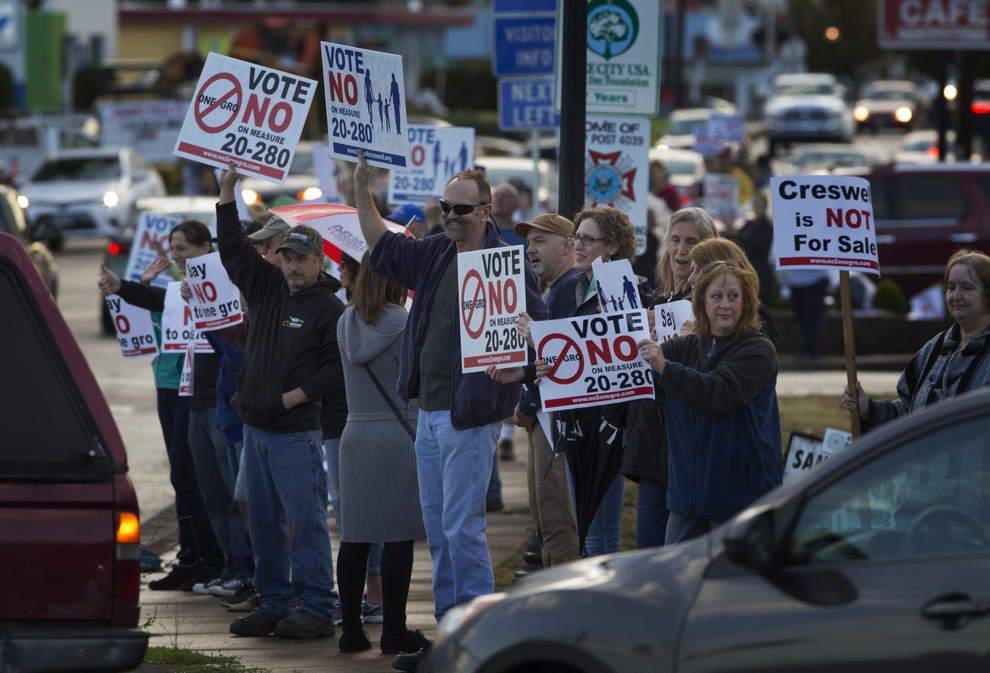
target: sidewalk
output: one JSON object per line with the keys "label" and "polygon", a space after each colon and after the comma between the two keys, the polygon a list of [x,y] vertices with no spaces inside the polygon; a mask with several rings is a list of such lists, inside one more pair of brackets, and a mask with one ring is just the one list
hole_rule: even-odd
{"label": "sidewalk", "polygon": [[[229,622],[243,614],[229,613],[218,604],[217,599],[184,592],[154,592],[147,589],[147,582],[163,575],[157,573],[143,575],[141,595],[142,612],[140,622],[151,635],[150,646],[181,648],[235,657],[246,667],[263,669],[277,673],[320,671],[326,673],[390,672],[393,656],[382,655],[378,649],[381,625],[364,625],[374,648],[365,653],[343,655],[339,653],[336,638],[307,641],[295,641],[278,638],[246,638],[233,636],[228,632]],[[523,432],[516,432],[516,461],[499,463],[505,511],[489,515],[487,533],[494,566],[512,556],[528,537],[529,522],[525,468],[526,451]],[[431,565],[427,543],[417,541],[407,614],[409,628],[422,629],[429,638],[436,636],[431,587]],[[174,528],[165,524],[166,517],[153,517],[161,523],[145,533],[151,547],[157,551],[168,548],[162,560],[171,561],[177,552]],[[338,547],[338,539],[331,515],[334,561]]]}

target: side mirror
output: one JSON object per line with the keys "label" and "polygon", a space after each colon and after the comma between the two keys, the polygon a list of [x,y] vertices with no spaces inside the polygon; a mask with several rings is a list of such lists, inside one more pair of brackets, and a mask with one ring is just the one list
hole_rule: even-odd
{"label": "side mirror", "polygon": [[768,574],[780,567],[779,556],[774,533],[774,511],[768,508],[745,512],[731,523],[723,539],[723,544],[727,558],[738,565],[750,568],[761,574]]}

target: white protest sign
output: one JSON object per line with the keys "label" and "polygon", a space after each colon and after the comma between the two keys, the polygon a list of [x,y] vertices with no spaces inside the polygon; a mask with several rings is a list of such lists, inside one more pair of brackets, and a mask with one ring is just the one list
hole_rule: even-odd
{"label": "white protest sign", "polygon": [[211,331],[241,323],[243,319],[239,290],[230,279],[220,260],[219,252],[213,252],[186,261],[187,279],[192,295],[190,302],[193,315],[193,325],[196,330]]}
{"label": "white protest sign", "polygon": [[637,287],[637,278],[629,261],[625,259],[608,262],[603,262],[596,260],[592,263],[593,275],[596,282],[600,305],[603,313],[612,313],[623,312],[642,308]]}
{"label": "white protest sign", "polygon": [[654,398],[653,373],[639,355],[638,342],[650,337],[646,310],[584,316],[555,320],[531,322],[531,331],[536,347],[537,358],[547,360],[551,370],[539,385],[543,411],[555,411],[603,405],[620,401]]}
{"label": "white protest sign", "polygon": [[521,245],[459,253],[457,257],[460,326],[461,364],[463,373],[482,372],[488,367],[504,368],[525,364],[527,360],[527,345],[515,327],[515,318],[526,310],[526,291],[524,271],[524,249]]}
{"label": "white protest sign", "polygon": [[685,322],[694,320],[692,302],[688,300],[679,300],[657,305],[654,309],[654,313],[657,342],[661,344],[678,337],[682,326]]}
{"label": "white protest sign", "polygon": [[784,468],[783,479],[785,483],[809,471],[829,458],[847,447],[852,441],[851,433],[828,427],[822,440],[798,433],[792,433],[788,446],[787,459]]}
{"label": "white protest sign", "polygon": [[314,80],[210,52],[207,58],[174,149],[174,155],[223,169],[233,162],[239,173],[282,184],[286,179],[317,85]]}
{"label": "white protest sign", "polygon": [[188,109],[188,103],[180,100],[159,100],[102,103],[98,107],[100,125],[101,145],[108,146],[132,147],[139,151],[144,159],[153,163],[174,162],[173,150]]}
{"label": "white protest sign", "polygon": [[185,350],[185,357],[183,361],[183,367],[180,376],[179,388],[177,393],[179,397],[189,397],[193,395],[194,385],[194,381],[193,372],[195,351],[191,344]]}
{"label": "white protest sign", "polygon": [[[141,275],[154,260],[160,256],[159,249],[163,252],[167,251],[169,234],[174,227],[180,222],[180,218],[146,212],[142,212],[138,218],[125,272],[123,278],[130,281],[139,282]],[[156,277],[151,284],[155,286],[165,288],[171,279],[168,273],[164,272]]]}
{"label": "white protest sign", "polygon": [[[663,44],[663,3],[656,0],[587,0],[587,89],[586,108],[588,113],[607,114],[611,113],[652,116],[659,113],[661,48]],[[561,110],[562,72],[562,45],[575,36],[563,36],[563,18],[560,13],[564,3],[559,1],[556,21],[555,96],[555,109]]]}
{"label": "white protest sign", "polygon": [[828,427],[825,432],[822,443],[822,450],[826,453],[830,455],[837,453],[848,447],[852,443],[853,439],[851,432],[844,431]]}
{"label": "white protest sign", "polygon": [[646,250],[647,211],[649,195],[649,158],[650,120],[645,118],[615,116],[611,117],[588,117],[586,122],[585,161],[585,206],[612,206],[626,213],[629,217],[635,231],[637,243],[637,255]]}
{"label": "white protest sign", "polygon": [[704,208],[716,219],[731,227],[738,216],[739,196],[739,182],[736,176],[730,174],[706,173],[703,183],[704,197]]}
{"label": "white protest sign", "polygon": [[385,168],[404,168],[408,166],[409,147],[402,62],[402,56],[323,41],[321,45],[330,151],[332,157],[352,162],[357,162],[357,152],[363,149],[369,164]]}
{"label": "white protest sign", "polygon": [[398,204],[411,203],[424,204],[433,196],[442,196],[444,187],[448,180],[460,171],[469,170],[474,164],[474,129],[465,127],[445,127],[415,124],[410,124],[408,132],[410,147],[410,163],[408,169],[390,171],[388,203]]}
{"label": "white protest sign", "polygon": [[771,187],[774,218],[774,253],[777,269],[830,269],[865,272],[880,275],[869,182],[865,178],[830,176],[789,176],[771,178]]}
{"label": "white protest sign", "polygon": [[192,343],[196,352],[205,353],[212,353],[213,349],[201,332],[194,329],[192,311],[188,304],[181,297],[181,281],[173,281],[168,284],[166,292],[161,322],[161,352],[184,352],[188,344]]}
{"label": "white protest sign", "polygon": [[109,295],[105,297],[105,302],[116,331],[117,337],[123,357],[139,357],[159,354],[153,325],[149,311],[135,307],[125,302],[117,295]]}
{"label": "white protest sign", "polygon": [[323,195],[322,200],[327,203],[336,203],[341,200],[338,187],[335,163],[329,152],[329,148],[322,146],[314,147],[313,154],[313,168]]}
{"label": "white protest sign", "polygon": [[698,125],[694,133],[695,139],[694,150],[707,157],[716,156],[728,143],[741,143],[745,141],[746,135],[745,123],[742,117],[736,114],[713,113],[706,122]]}

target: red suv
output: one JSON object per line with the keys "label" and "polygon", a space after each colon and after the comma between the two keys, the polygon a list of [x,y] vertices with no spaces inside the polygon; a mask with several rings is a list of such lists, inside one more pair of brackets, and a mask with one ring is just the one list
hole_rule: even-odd
{"label": "red suv", "polygon": [[40,672],[89,670],[124,671],[142,663],[149,636],[139,629],[140,529],[138,502],[128,472],[126,452],[108,406],[83,355],[28,254],[18,240],[0,232],[0,345],[0,381],[4,382],[0,396],[0,671]]}
{"label": "red suv", "polygon": [[952,253],[963,247],[990,253],[990,164],[943,163],[926,165],[878,165],[868,169],[837,170],[836,174],[859,175],[870,180],[881,273],[897,282],[905,292],[911,295],[942,280],[946,263]]}

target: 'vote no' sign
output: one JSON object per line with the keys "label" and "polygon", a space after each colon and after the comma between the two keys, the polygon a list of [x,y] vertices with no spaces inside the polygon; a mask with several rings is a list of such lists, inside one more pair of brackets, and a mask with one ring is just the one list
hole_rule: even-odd
{"label": "'vote no' sign", "polygon": [[118,295],[110,295],[105,298],[105,302],[116,331],[117,337],[123,357],[140,357],[158,354],[158,349],[154,334],[154,329],[149,312],[126,303]]}
{"label": "'vote no' sign", "polygon": [[462,356],[462,371],[466,373],[483,371],[490,366],[502,368],[525,364],[527,357],[526,345],[515,326],[515,318],[526,310],[523,247],[518,245],[457,254],[459,296],[460,336]]}
{"label": "'vote no' sign", "polygon": [[220,260],[219,253],[216,252],[187,260],[187,279],[192,295],[190,302],[193,313],[193,326],[196,330],[211,331],[238,324],[243,321],[243,312],[240,301],[240,292],[230,279]]}

